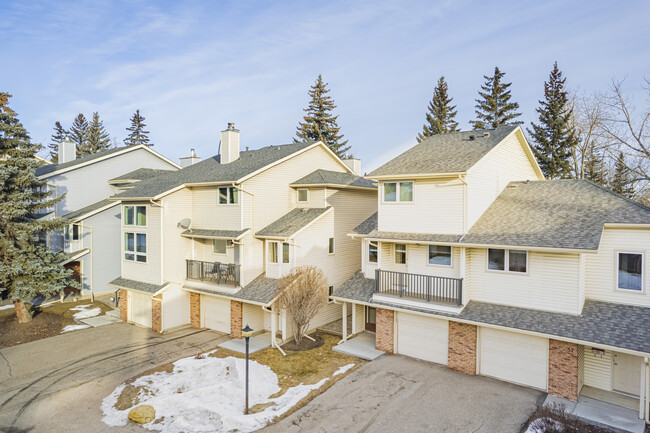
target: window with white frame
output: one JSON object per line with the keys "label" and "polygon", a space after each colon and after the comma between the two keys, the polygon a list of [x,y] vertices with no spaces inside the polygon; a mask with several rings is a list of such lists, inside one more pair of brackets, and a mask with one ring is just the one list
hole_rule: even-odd
{"label": "window with white frame", "polygon": [[290,263],[290,244],[285,242],[284,243],[273,241],[268,241],[268,263],[281,263],[285,264]]}
{"label": "window with white frame", "polygon": [[289,263],[290,259],[290,245],[287,243],[283,243],[282,245],[283,257],[282,262],[286,264],[287,263]]}
{"label": "window with white frame", "polygon": [[640,292],[643,291],[643,263],[644,257],[643,253],[625,252],[617,252],[617,288],[620,289]]}
{"label": "window with white frame", "polygon": [[70,224],[72,225],[65,226],[64,229],[64,239],[67,241],[79,241],[80,239],[80,225],[76,224]]}
{"label": "window with white frame", "polygon": [[125,232],[124,235],[124,242],[125,260],[146,263],[147,260],[146,255],[147,251],[146,240],[146,234]]}
{"label": "window with white frame", "polygon": [[398,264],[406,264],[406,253],[407,253],[405,244],[396,244],[394,245],[395,251],[395,263]]}
{"label": "window with white frame", "polygon": [[369,242],[368,247],[368,261],[371,263],[377,263],[378,261],[378,247],[376,243]]}
{"label": "window with white frame", "polygon": [[407,181],[405,182],[383,182],[384,194],[384,202],[413,202],[413,181]]}
{"label": "window with white frame", "polygon": [[124,206],[124,225],[129,226],[146,226],[146,206]]}
{"label": "window with white frame", "polygon": [[434,265],[447,266],[452,266],[452,261],[451,246],[429,245],[428,248],[428,264]]}
{"label": "window with white frame", "polygon": [[218,205],[229,205],[238,204],[239,194],[239,190],[234,187],[218,187]]}
{"label": "window with white frame", "polygon": [[303,203],[308,202],[308,189],[298,189],[297,192],[297,200],[298,202]]}
{"label": "window with white frame", "polygon": [[523,250],[490,249],[488,250],[488,269],[494,271],[498,271],[518,273],[527,273],[527,251]]}
{"label": "window with white frame", "polygon": [[328,247],[328,254],[334,254],[335,252],[334,238],[332,237],[329,238]]}
{"label": "window with white frame", "polygon": [[228,241],[224,239],[214,239],[213,242],[213,253],[223,255],[227,254],[227,247]]}
{"label": "window with white frame", "polygon": [[268,259],[269,263],[278,263],[278,243],[276,242],[268,242]]}

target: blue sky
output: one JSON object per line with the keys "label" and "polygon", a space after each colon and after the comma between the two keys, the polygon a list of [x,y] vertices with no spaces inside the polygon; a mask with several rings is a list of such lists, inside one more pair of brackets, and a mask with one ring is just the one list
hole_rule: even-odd
{"label": "blue sky", "polygon": [[534,110],[553,62],[557,60],[571,88],[587,92],[606,91],[612,78],[626,78],[625,89],[641,102],[643,76],[650,76],[650,1],[570,1],[370,1],[286,2],[242,1],[125,1],[101,2],[79,1],[0,1],[0,37],[2,41],[0,89],[15,95],[10,102],[35,141],[47,144],[56,120],[68,127],[77,113],[99,112],[110,134],[121,142],[133,111],[141,109],[156,150],[175,160],[195,148],[200,157],[216,155],[220,131],[231,121],[241,130],[241,144],[251,148],[290,142],[308,99],[307,90],[321,72],[338,106],[339,123],[356,157],[361,157],[364,171],[375,167],[414,144],[435,84],[440,75],[446,76],[462,128],[468,129],[480,85],[497,64],[506,73],[514,99],[520,103],[526,123],[535,118]]}

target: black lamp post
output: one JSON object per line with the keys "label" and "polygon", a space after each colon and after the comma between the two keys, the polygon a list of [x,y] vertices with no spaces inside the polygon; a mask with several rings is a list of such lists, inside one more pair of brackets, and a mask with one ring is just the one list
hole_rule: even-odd
{"label": "black lamp post", "polygon": [[246,361],[245,394],[245,410],[244,414],[248,415],[249,409],[248,401],[249,379],[249,340],[254,330],[247,324],[245,328],[242,329],[242,335],[245,339],[246,343]]}

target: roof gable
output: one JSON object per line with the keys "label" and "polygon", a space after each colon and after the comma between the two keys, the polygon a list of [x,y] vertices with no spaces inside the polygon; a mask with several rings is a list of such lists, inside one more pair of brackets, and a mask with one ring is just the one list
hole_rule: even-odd
{"label": "roof gable", "polygon": [[325,186],[334,186],[360,188],[375,188],[377,187],[375,182],[365,179],[352,173],[346,173],[327,170],[319,169],[290,184],[290,186],[316,186],[320,185]]}

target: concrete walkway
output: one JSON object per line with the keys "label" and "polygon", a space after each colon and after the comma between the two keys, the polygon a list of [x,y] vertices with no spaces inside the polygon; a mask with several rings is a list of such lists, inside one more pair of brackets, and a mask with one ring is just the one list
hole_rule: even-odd
{"label": "concrete walkway", "polygon": [[566,411],[574,415],[580,419],[590,424],[611,429],[617,432],[626,433],[644,433],[645,429],[645,421],[638,418],[639,410],[633,410],[583,396],[578,396],[578,403],[552,396],[548,396],[543,404],[547,406],[558,404],[564,405]]}
{"label": "concrete walkway", "polygon": [[[265,333],[258,334],[251,337],[249,343],[249,353],[253,353],[267,348],[271,346],[271,332],[263,332]],[[246,348],[246,343],[244,338],[239,339],[234,338],[217,345],[220,347],[240,353],[245,354]]]}
{"label": "concrete walkway", "polygon": [[344,342],[334,346],[332,350],[342,353],[351,355],[368,360],[373,360],[384,354],[384,352],[380,351],[375,348],[375,335],[367,332],[364,332]]}

